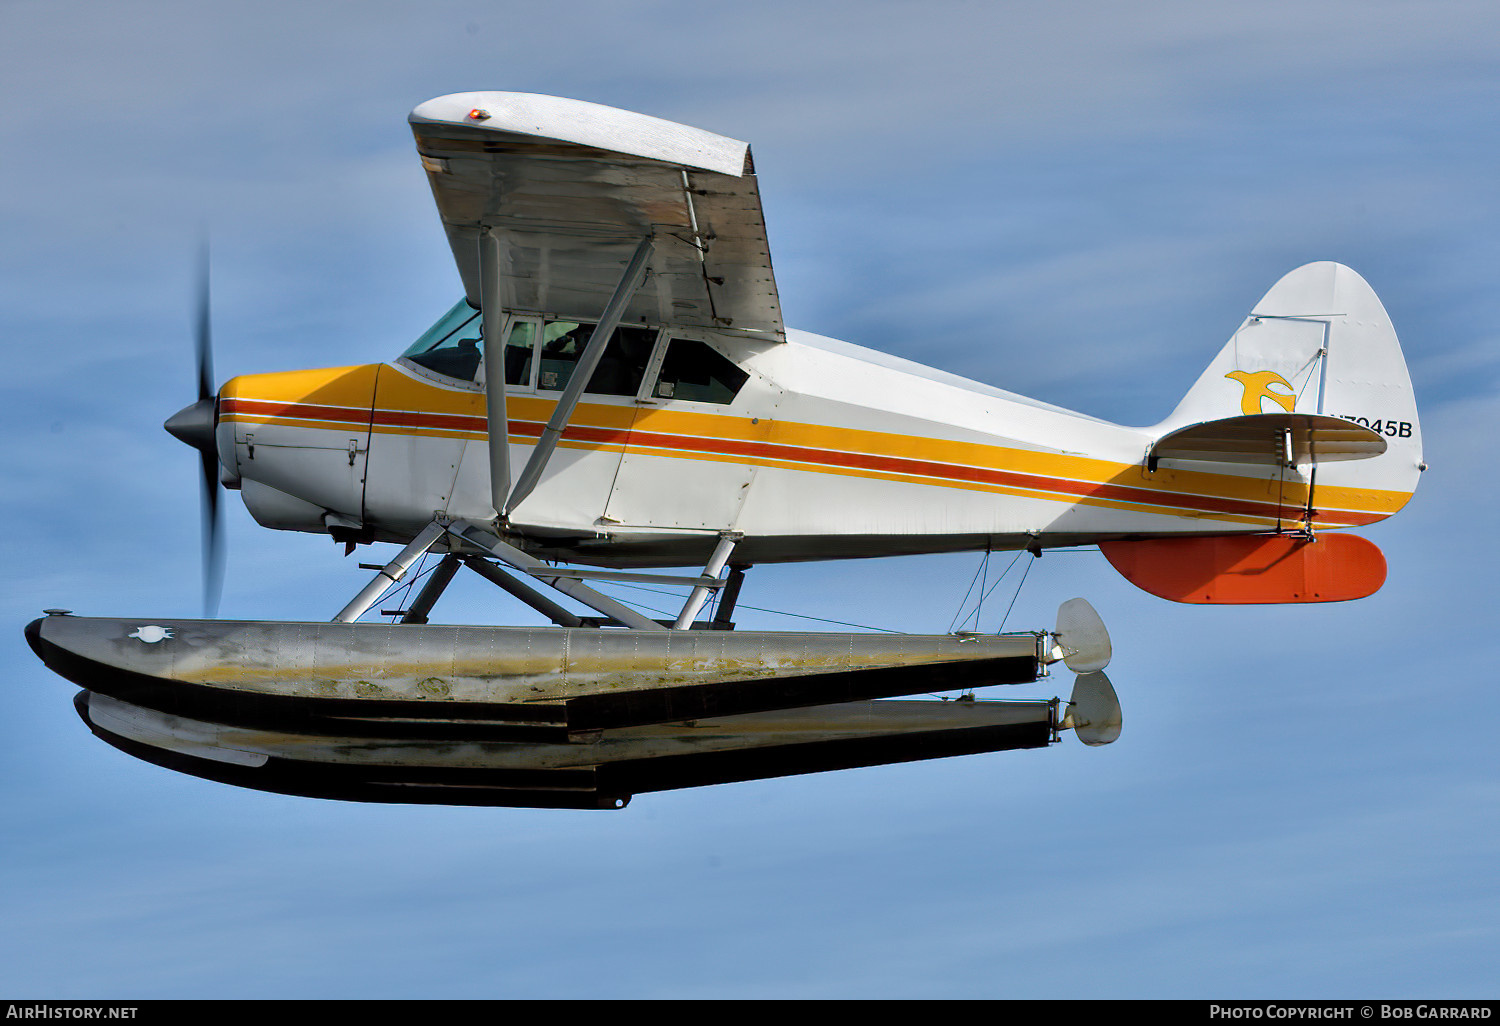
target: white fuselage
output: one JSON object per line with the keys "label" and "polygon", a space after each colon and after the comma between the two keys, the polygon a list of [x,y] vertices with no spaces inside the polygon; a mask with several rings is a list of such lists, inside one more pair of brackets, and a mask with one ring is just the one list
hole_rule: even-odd
{"label": "white fuselage", "polygon": [[[1307,483],[1295,469],[1258,467],[1146,468],[1152,430],[1115,425],[831,339],[791,330],[784,344],[732,340],[736,363],[749,375],[730,403],[710,403],[653,395],[665,333],[636,395],[584,395],[534,491],[512,512],[507,534],[543,557],[625,566],[684,565],[701,561],[724,533],[738,534],[737,561],[768,562],[991,548],[1070,545],[1120,537],[1257,532],[1301,520]],[[235,378],[220,393],[219,447],[230,483],[239,482],[248,508],[267,527],[323,532],[338,526],[372,540],[405,541],[438,515],[480,521],[493,521],[483,386],[443,376],[404,358],[394,363]],[[507,392],[512,467],[524,465],[558,399],[532,376]],[[1324,523],[1349,525],[1380,518],[1374,511],[1323,489],[1319,496]]]}

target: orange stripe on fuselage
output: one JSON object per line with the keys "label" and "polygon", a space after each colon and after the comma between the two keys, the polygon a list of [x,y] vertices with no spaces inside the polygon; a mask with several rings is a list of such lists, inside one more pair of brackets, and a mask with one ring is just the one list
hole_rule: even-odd
{"label": "orange stripe on fuselage", "polygon": [[[1267,479],[1172,469],[1159,470],[1147,478],[1142,466],[972,442],[769,419],[762,423],[743,416],[580,403],[561,441],[569,448],[628,446],[662,456],[723,461],[1067,500],[1079,503],[1257,523],[1300,518],[1307,495],[1305,484],[1288,482],[1281,503],[1267,497]],[[428,384],[390,368],[380,377],[380,408],[370,409],[377,365],[317,372],[292,372],[233,379],[221,393],[220,414],[222,420],[307,427],[360,426],[377,433],[479,439],[488,436],[483,393]],[[1316,519],[1328,526],[1358,526],[1378,521],[1402,508],[1409,493],[1324,486],[1318,490]],[[538,437],[557,400],[522,394],[507,397],[510,437],[522,441]]]}

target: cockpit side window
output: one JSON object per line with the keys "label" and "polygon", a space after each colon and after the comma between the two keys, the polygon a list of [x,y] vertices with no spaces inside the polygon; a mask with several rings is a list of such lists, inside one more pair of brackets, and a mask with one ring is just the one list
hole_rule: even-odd
{"label": "cockpit side window", "polygon": [[[616,329],[590,379],[586,391],[595,394],[634,397],[638,392],[658,334],[657,329],[622,325]],[[547,322],[543,328],[537,387],[542,390],[563,391],[595,328],[594,323],[556,320]]]}
{"label": "cockpit side window", "polygon": [[654,396],[660,398],[719,404],[730,404],[748,379],[749,374],[704,341],[671,338],[653,392]]}

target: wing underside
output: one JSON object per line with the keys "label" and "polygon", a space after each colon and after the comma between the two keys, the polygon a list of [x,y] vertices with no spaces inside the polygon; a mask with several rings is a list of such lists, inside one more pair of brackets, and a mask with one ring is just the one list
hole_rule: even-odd
{"label": "wing underside", "polygon": [[409,118],[470,304],[480,306],[479,237],[492,229],[501,243],[500,295],[506,310],[598,318],[642,238],[654,238],[648,277],[632,297],[621,320],[733,332],[782,341],[784,332],[756,179],[747,144],[674,123],[580,101],[518,93],[483,92],[448,95],[419,105]]}

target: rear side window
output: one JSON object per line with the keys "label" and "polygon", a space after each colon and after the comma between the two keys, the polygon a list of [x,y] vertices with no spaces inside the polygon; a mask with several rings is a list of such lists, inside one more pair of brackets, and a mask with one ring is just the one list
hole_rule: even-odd
{"label": "rear side window", "polygon": [[[636,396],[658,334],[657,329],[621,325],[615,329],[585,390],[590,393],[619,396]],[[563,391],[595,328],[593,323],[570,321],[549,321],[544,325],[540,359],[538,389]]]}
{"label": "rear side window", "polygon": [[748,378],[749,374],[704,341],[674,338],[669,343],[653,393],[658,398],[720,404],[730,404]]}

